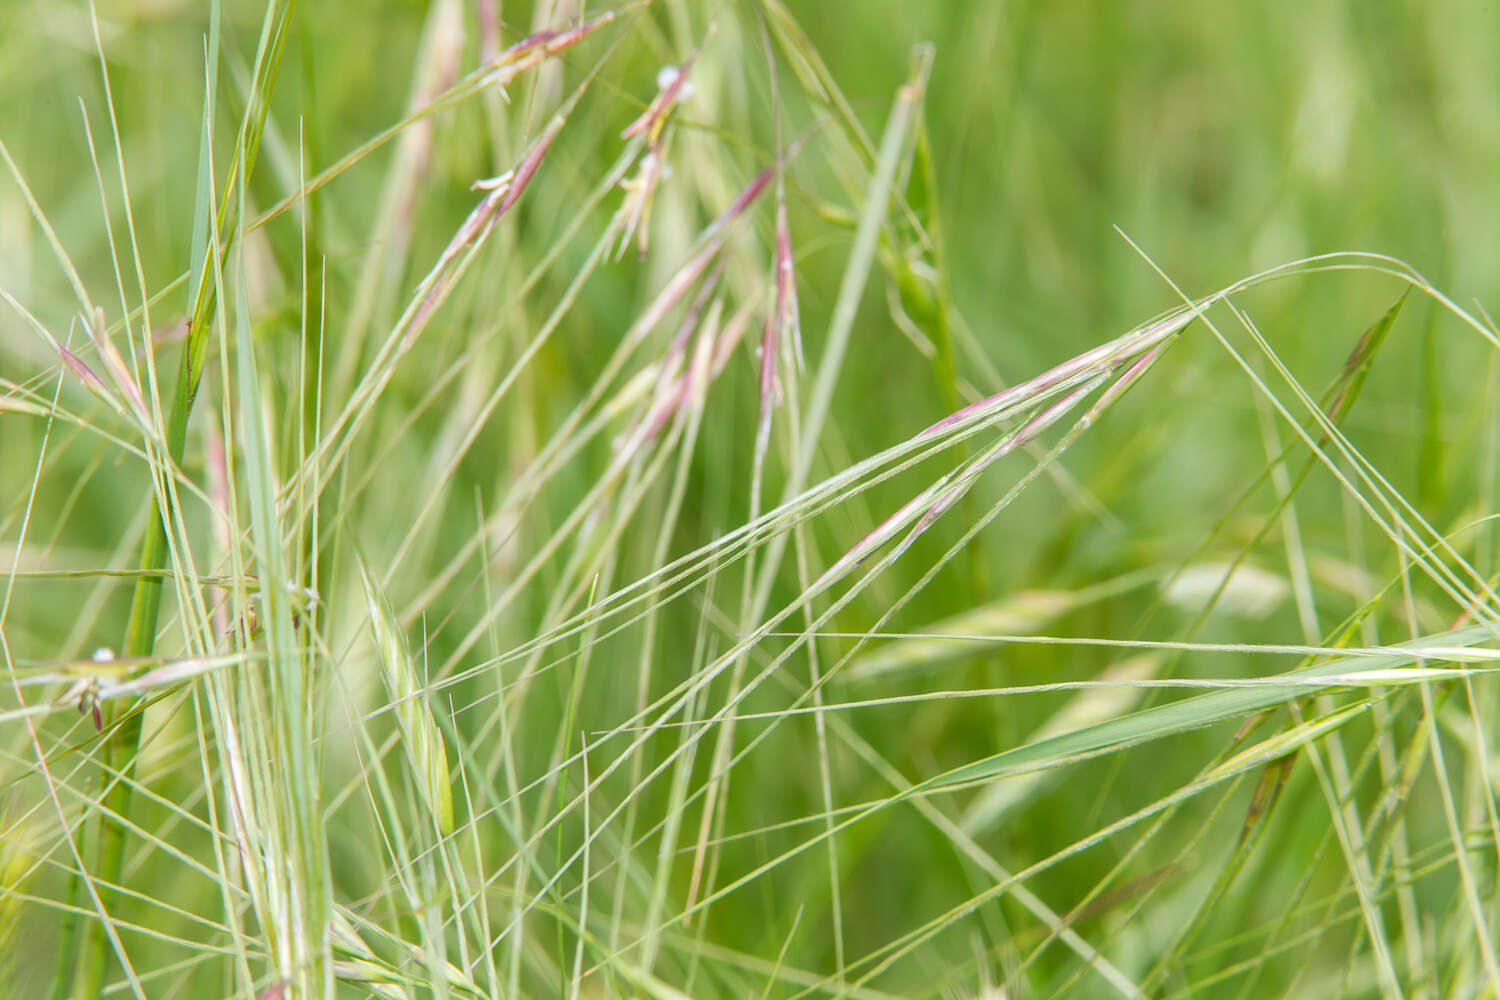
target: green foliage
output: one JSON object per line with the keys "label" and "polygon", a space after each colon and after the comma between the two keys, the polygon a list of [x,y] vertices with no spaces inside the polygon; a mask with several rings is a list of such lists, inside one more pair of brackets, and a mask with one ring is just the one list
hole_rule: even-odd
{"label": "green foliage", "polygon": [[1,507],[0,993],[51,997],[1328,996],[1436,997],[1500,994],[1496,496],[1500,476],[1500,337],[1480,303],[1495,298],[1498,38],[1477,5],[830,4],[805,0],[564,4],[65,3],[21,0],[0,10],[0,474],[13,485]]}

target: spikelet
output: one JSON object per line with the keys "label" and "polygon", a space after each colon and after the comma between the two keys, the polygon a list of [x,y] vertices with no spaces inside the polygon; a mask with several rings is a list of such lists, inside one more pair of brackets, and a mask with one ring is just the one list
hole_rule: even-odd
{"label": "spikelet", "polygon": [[445,836],[453,832],[454,825],[452,795],[444,740],[426,701],[408,652],[405,640],[391,607],[363,562],[359,559],[359,568],[369,611],[369,621],[387,692],[395,704],[398,726],[419,792],[440,832]]}

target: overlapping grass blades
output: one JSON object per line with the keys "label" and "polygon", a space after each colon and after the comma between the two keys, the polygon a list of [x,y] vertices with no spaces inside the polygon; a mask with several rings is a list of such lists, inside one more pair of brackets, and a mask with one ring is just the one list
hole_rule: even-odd
{"label": "overlapping grass blades", "polygon": [[[1053,75],[921,45],[846,97],[825,11],[773,0],[710,10],[690,3],[556,11],[523,28],[513,7],[437,0],[412,27],[410,80],[389,81],[392,38],[346,60],[377,29],[336,6],[211,7],[188,60],[207,97],[184,155],[138,169],[142,65],[112,66],[141,29],[128,5],[99,23],[109,137],[82,173],[105,202],[95,234],[38,179],[34,153],[0,149],[57,284],[0,288],[24,345],[1,339],[0,470],[22,487],[0,518],[8,561],[0,623],[8,696],[0,711],[0,981],[63,996],[418,997],[1481,995],[1496,988],[1496,533],[1500,337],[1402,261],[1358,252],[1297,259],[1203,295],[1204,231],[1175,234],[1189,259],[1161,269],[1106,230],[1129,183],[1101,182],[1090,228],[1119,260],[1036,230],[1051,203],[1028,169],[1062,190],[1111,166],[1092,152],[1069,174],[1074,122],[1016,105],[993,123],[970,100],[1003,101]],[[144,208],[193,185],[189,211],[151,235]],[[967,148],[948,117],[954,77],[996,82],[965,97]],[[1146,173],[1140,205],[1173,204],[1171,186]],[[1241,233],[1210,274],[1248,270]],[[1200,143],[1191,162],[1212,192],[1213,158]],[[974,8],[971,47],[999,14]],[[1004,22],[1023,36],[1041,9]]]}

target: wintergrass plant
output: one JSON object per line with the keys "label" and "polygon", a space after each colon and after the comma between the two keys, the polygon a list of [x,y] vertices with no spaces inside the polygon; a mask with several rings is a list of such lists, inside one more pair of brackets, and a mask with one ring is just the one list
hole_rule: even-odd
{"label": "wintergrass plant", "polygon": [[[1069,120],[1044,115],[1045,85],[1019,68],[995,94],[1006,116],[979,160],[960,153],[975,81],[1002,78],[968,34],[997,33],[1016,55],[1059,37],[1135,93],[1148,84],[1084,28],[1033,10],[1001,26],[984,4],[880,69],[880,96],[852,99],[826,57],[864,42],[869,66],[888,55],[892,28],[859,11],[829,29],[821,4],[506,5],[435,0],[421,14],[272,2],[162,20],[135,6],[32,24],[37,50],[85,37],[94,83],[57,71],[80,94],[79,161],[64,169],[35,152],[51,119],[0,116],[0,228],[16,237],[0,265],[5,570],[0,628],[6,695],[0,706],[0,980],[8,997],[617,997],[1492,996],[1500,994],[1496,534],[1500,332],[1397,256],[1346,250],[1251,262],[1309,216],[1287,209],[1218,280],[1096,215],[1090,255],[1061,248],[1041,202],[1110,158],[1052,172]],[[1336,123],[1350,55],[1337,27],[1326,30],[1304,111],[1314,130]],[[1233,187],[1192,143],[1163,146],[1144,201],[1182,195],[1181,166]],[[1069,301],[1067,269],[1107,257],[1115,309]],[[154,149],[152,96],[187,79],[195,105]],[[382,23],[415,29],[393,46]]]}

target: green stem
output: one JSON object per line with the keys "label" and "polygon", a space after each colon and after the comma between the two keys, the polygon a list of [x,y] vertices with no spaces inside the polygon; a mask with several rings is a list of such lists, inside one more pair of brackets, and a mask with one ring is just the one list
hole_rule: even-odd
{"label": "green stem", "polygon": [[[131,776],[140,745],[143,711],[132,706],[117,718],[118,710],[111,706],[107,734],[101,750],[101,781],[103,785],[94,835],[86,843],[90,871],[98,889],[101,908],[108,913],[122,867],[126,832],[121,821],[129,812],[133,786]],[[138,566],[145,574],[136,579],[122,655],[129,658],[150,656],[153,651],[160,606],[167,549],[163,504],[159,504],[142,542]],[[184,452],[188,420],[197,391],[203,366],[212,293],[207,294],[196,312],[179,368],[165,439],[167,460],[160,472],[177,466]],[[109,950],[102,920],[87,922],[71,979],[70,995],[80,1000],[100,996]],[[59,959],[70,963],[78,930],[77,917],[64,931]],[[156,486],[164,501],[167,496],[164,474]],[[70,981],[65,974],[57,979],[59,985]]]}
{"label": "green stem", "polygon": [[[172,502],[168,476],[181,464],[192,407],[200,384],[216,301],[213,275],[219,261],[206,245],[199,260],[191,319],[178,371],[164,437],[165,451],[160,465],[153,468],[156,509],[143,540],[138,565],[144,574],[136,580],[124,646],[126,657],[145,657],[153,653],[168,551],[166,520]],[[131,776],[140,746],[143,710],[134,707],[117,719],[115,711],[107,721],[109,731],[101,750],[101,791],[97,826],[85,845],[88,869],[98,886],[101,917],[109,912],[122,869],[125,840],[123,820],[129,813],[133,788]],[[247,112],[236,149],[245,151],[231,158],[224,191],[239,191],[238,172],[253,169],[294,1],[289,0],[280,17],[266,24],[274,30],[263,36],[263,48],[257,55],[253,106]],[[77,1000],[92,1000],[100,995],[111,948],[102,918],[82,924],[77,966],[58,977],[58,984],[72,980],[68,994]],[[221,233],[231,233],[243,205],[237,197],[225,197],[213,222]],[[81,922],[77,918],[64,926],[59,954],[68,962]],[[204,128],[209,128],[215,80],[211,62]],[[212,16],[210,53],[217,53],[217,5]],[[203,173],[200,183],[212,184],[212,178]],[[201,163],[208,164],[206,153],[200,152]]]}

